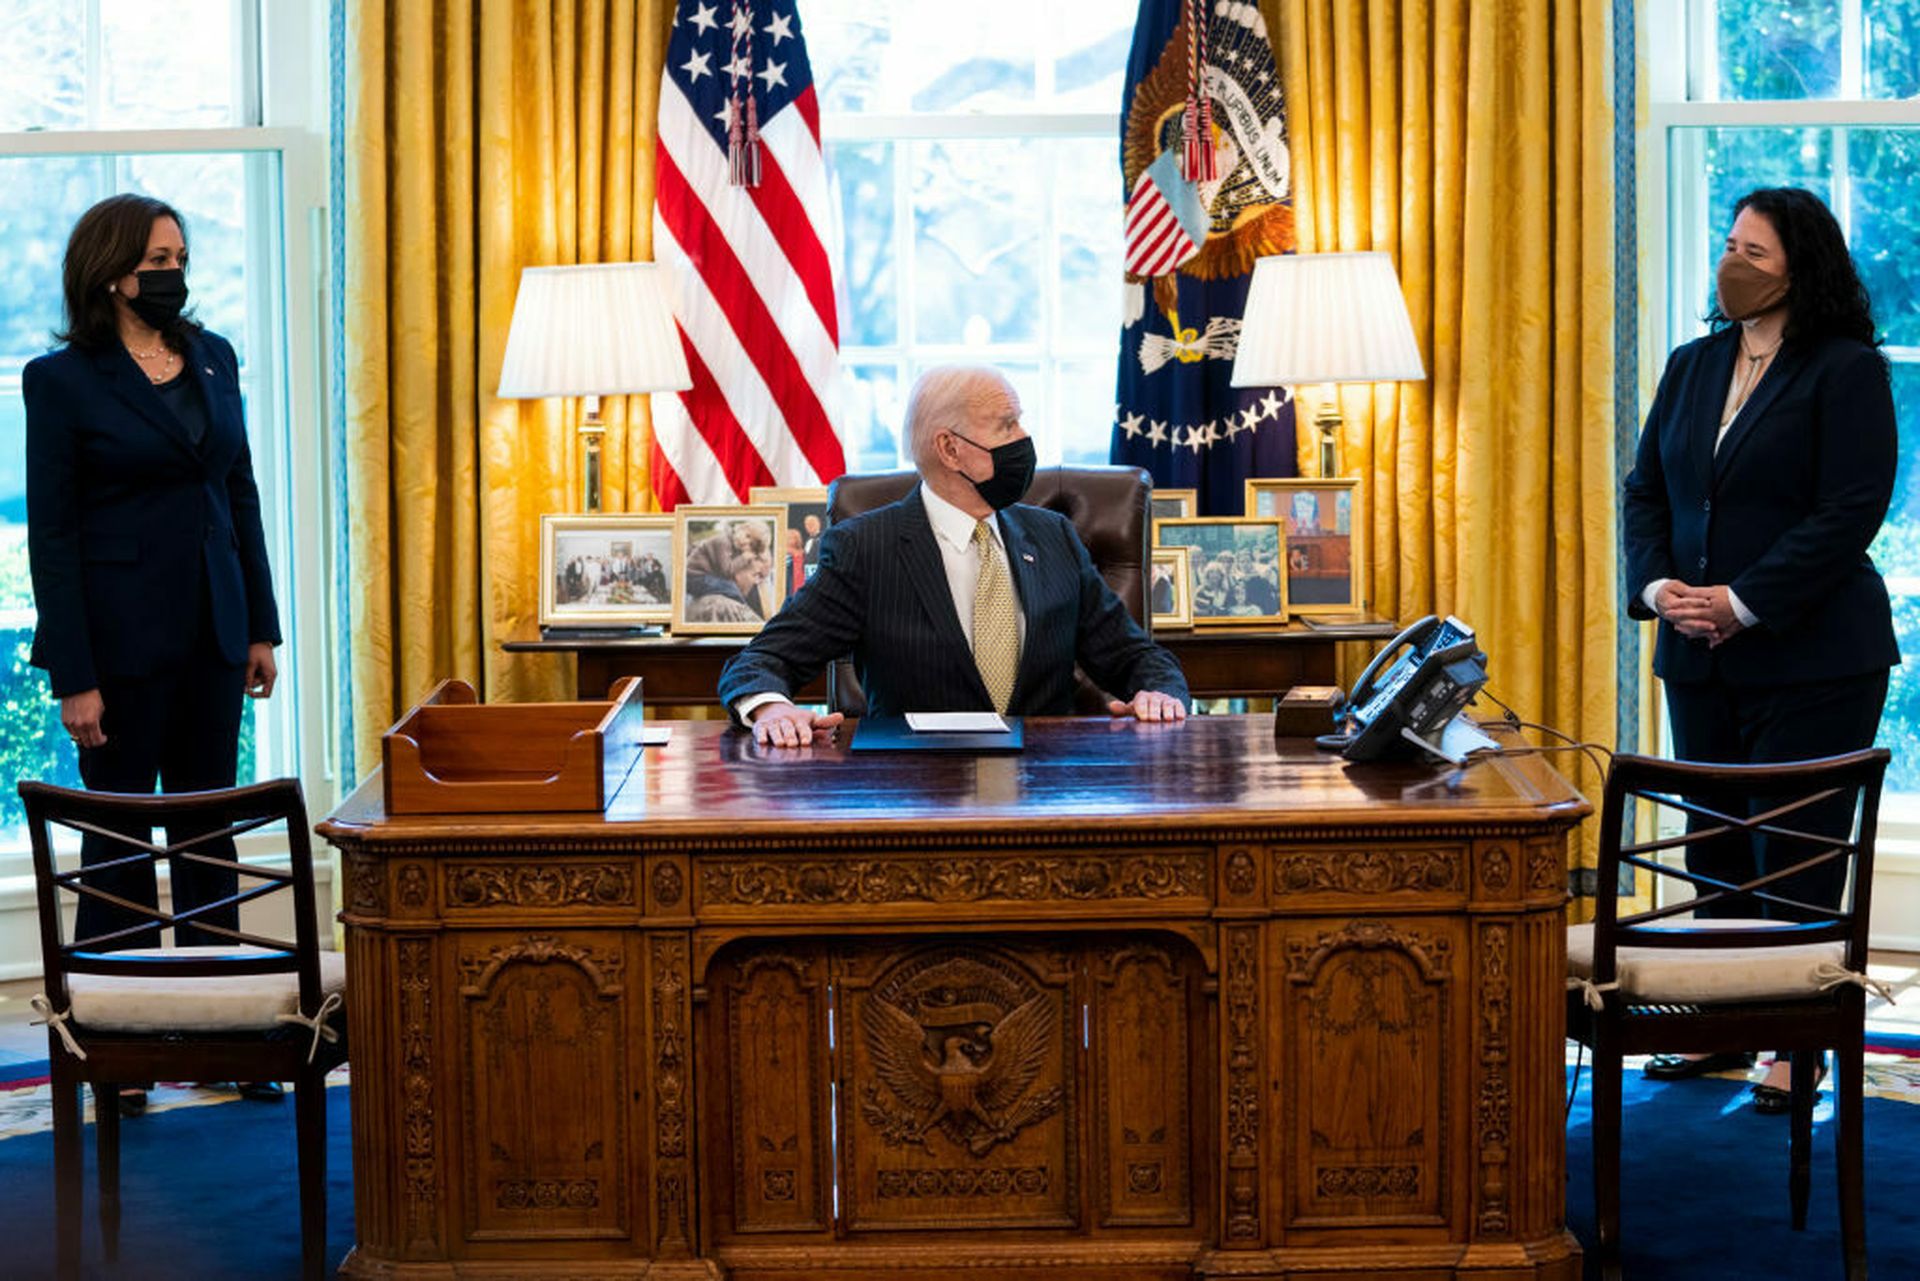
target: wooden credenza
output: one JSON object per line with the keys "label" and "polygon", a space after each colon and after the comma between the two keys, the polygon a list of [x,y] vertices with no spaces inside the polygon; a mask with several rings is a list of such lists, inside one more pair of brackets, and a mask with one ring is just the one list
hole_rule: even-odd
{"label": "wooden credenza", "polygon": [[916,1277],[1576,1279],[1580,1250],[1563,1228],[1563,969],[1566,836],[1588,805],[1536,756],[1503,756],[1453,774],[1414,764],[1351,766],[1300,741],[1273,742],[1266,717],[1216,717],[1163,726],[1100,720],[1029,721],[1024,754],[983,757],[763,748],[717,722],[676,723],[604,815],[386,817],[376,775],[319,828],[345,855],[357,1244],[342,1270],[354,1277]]}
{"label": "wooden credenza", "polygon": [[[1156,630],[1153,638],[1168,649],[1180,663],[1195,698],[1272,697],[1295,685],[1335,685],[1338,644],[1355,642],[1377,645],[1397,634],[1396,624],[1370,616],[1349,620],[1319,619],[1266,627],[1206,627],[1184,631]],[[517,654],[575,655],[576,699],[602,699],[616,680],[633,675],[644,679],[649,706],[717,705],[717,686],[722,668],[751,638],[747,636],[595,638],[555,636],[549,638],[521,637],[503,642],[502,650]],[[824,677],[799,692],[800,701],[825,702],[827,694]]]}

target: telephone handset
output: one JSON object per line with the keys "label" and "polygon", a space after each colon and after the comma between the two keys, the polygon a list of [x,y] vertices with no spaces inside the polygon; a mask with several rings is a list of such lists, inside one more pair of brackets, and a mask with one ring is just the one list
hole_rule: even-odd
{"label": "telephone handset", "polygon": [[[1467,751],[1494,744],[1469,726],[1455,727],[1452,723],[1486,681],[1485,654],[1479,650],[1473,629],[1457,618],[1430,615],[1408,626],[1374,657],[1357,681],[1339,717],[1344,731],[1318,740],[1322,746],[1341,751],[1348,759],[1360,761],[1424,751],[1457,763]],[[1443,739],[1463,732],[1472,735],[1468,742],[1443,743]]]}

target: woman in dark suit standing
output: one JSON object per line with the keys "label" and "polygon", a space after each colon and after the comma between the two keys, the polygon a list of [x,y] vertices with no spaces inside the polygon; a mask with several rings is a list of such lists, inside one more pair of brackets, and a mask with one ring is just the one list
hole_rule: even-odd
{"label": "woman in dark suit standing", "polygon": [[[1880,353],[1869,302],[1834,216],[1816,196],[1798,188],[1766,188],[1741,198],[1718,270],[1710,334],[1678,348],[1668,362],[1624,489],[1630,615],[1660,618],[1654,669],[1664,683],[1677,757],[1719,763],[1764,763],[1825,756],[1868,747],[1875,737],[1888,687],[1888,668],[1900,661],[1885,585],[1866,552],[1888,510],[1895,475],[1897,432],[1887,364]],[[1688,871],[1735,884],[1806,857],[1800,851],[1741,840],[1688,845]],[[1843,868],[1831,863],[1781,882],[1774,891],[1810,904],[1838,906]],[[1720,1057],[1656,1056],[1647,1074],[1671,1079],[1727,1065]],[[1787,1065],[1778,1061],[1753,1096],[1762,1111],[1787,1111]],[[1846,801],[1839,798],[1830,822],[1844,830]]]}
{"label": "woman in dark suit standing", "polygon": [[[132,793],[200,790],[234,785],[243,695],[270,696],[277,675],[273,650],[281,639],[233,348],[184,314],[188,253],[183,219],[159,199],[124,193],[99,202],[81,217],[71,234],[64,261],[65,345],[24,367],[29,555],[38,622],[30,660],[47,672],[88,789]],[[102,936],[102,949],[156,945],[162,940],[127,909],[82,897],[75,937]],[[232,897],[236,878],[178,859],[170,869],[175,912]],[[156,903],[156,884],[149,864],[91,877],[88,882],[128,900]],[[174,930],[178,945],[231,942],[187,922]],[[229,903],[198,918],[209,925],[237,928],[237,907]],[[115,857],[111,845],[83,843],[83,864]]]}

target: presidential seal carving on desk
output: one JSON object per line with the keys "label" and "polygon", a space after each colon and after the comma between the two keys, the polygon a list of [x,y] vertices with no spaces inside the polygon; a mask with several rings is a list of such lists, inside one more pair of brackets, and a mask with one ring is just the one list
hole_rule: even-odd
{"label": "presidential seal carving on desk", "polygon": [[1057,1032],[1050,1025],[1058,1019],[1055,1000],[1009,964],[995,965],[976,955],[943,951],[908,961],[872,991],[861,1008],[860,1021],[868,1059],[879,1080],[865,1085],[860,1113],[889,1146],[918,1146],[932,1153],[929,1135],[936,1130],[977,1159],[1062,1108],[1062,1084],[1043,1085],[1039,1078],[1053,1056]]}

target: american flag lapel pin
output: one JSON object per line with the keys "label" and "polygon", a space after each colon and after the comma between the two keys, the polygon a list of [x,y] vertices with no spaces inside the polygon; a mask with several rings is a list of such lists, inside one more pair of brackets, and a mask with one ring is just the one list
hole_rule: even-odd
{"label": "american flag lapel pin", "polygon": [[1023,560],[1031,564],[1035,562],[1035,557],[1030,552],[1022,552],[1021,555]]}

